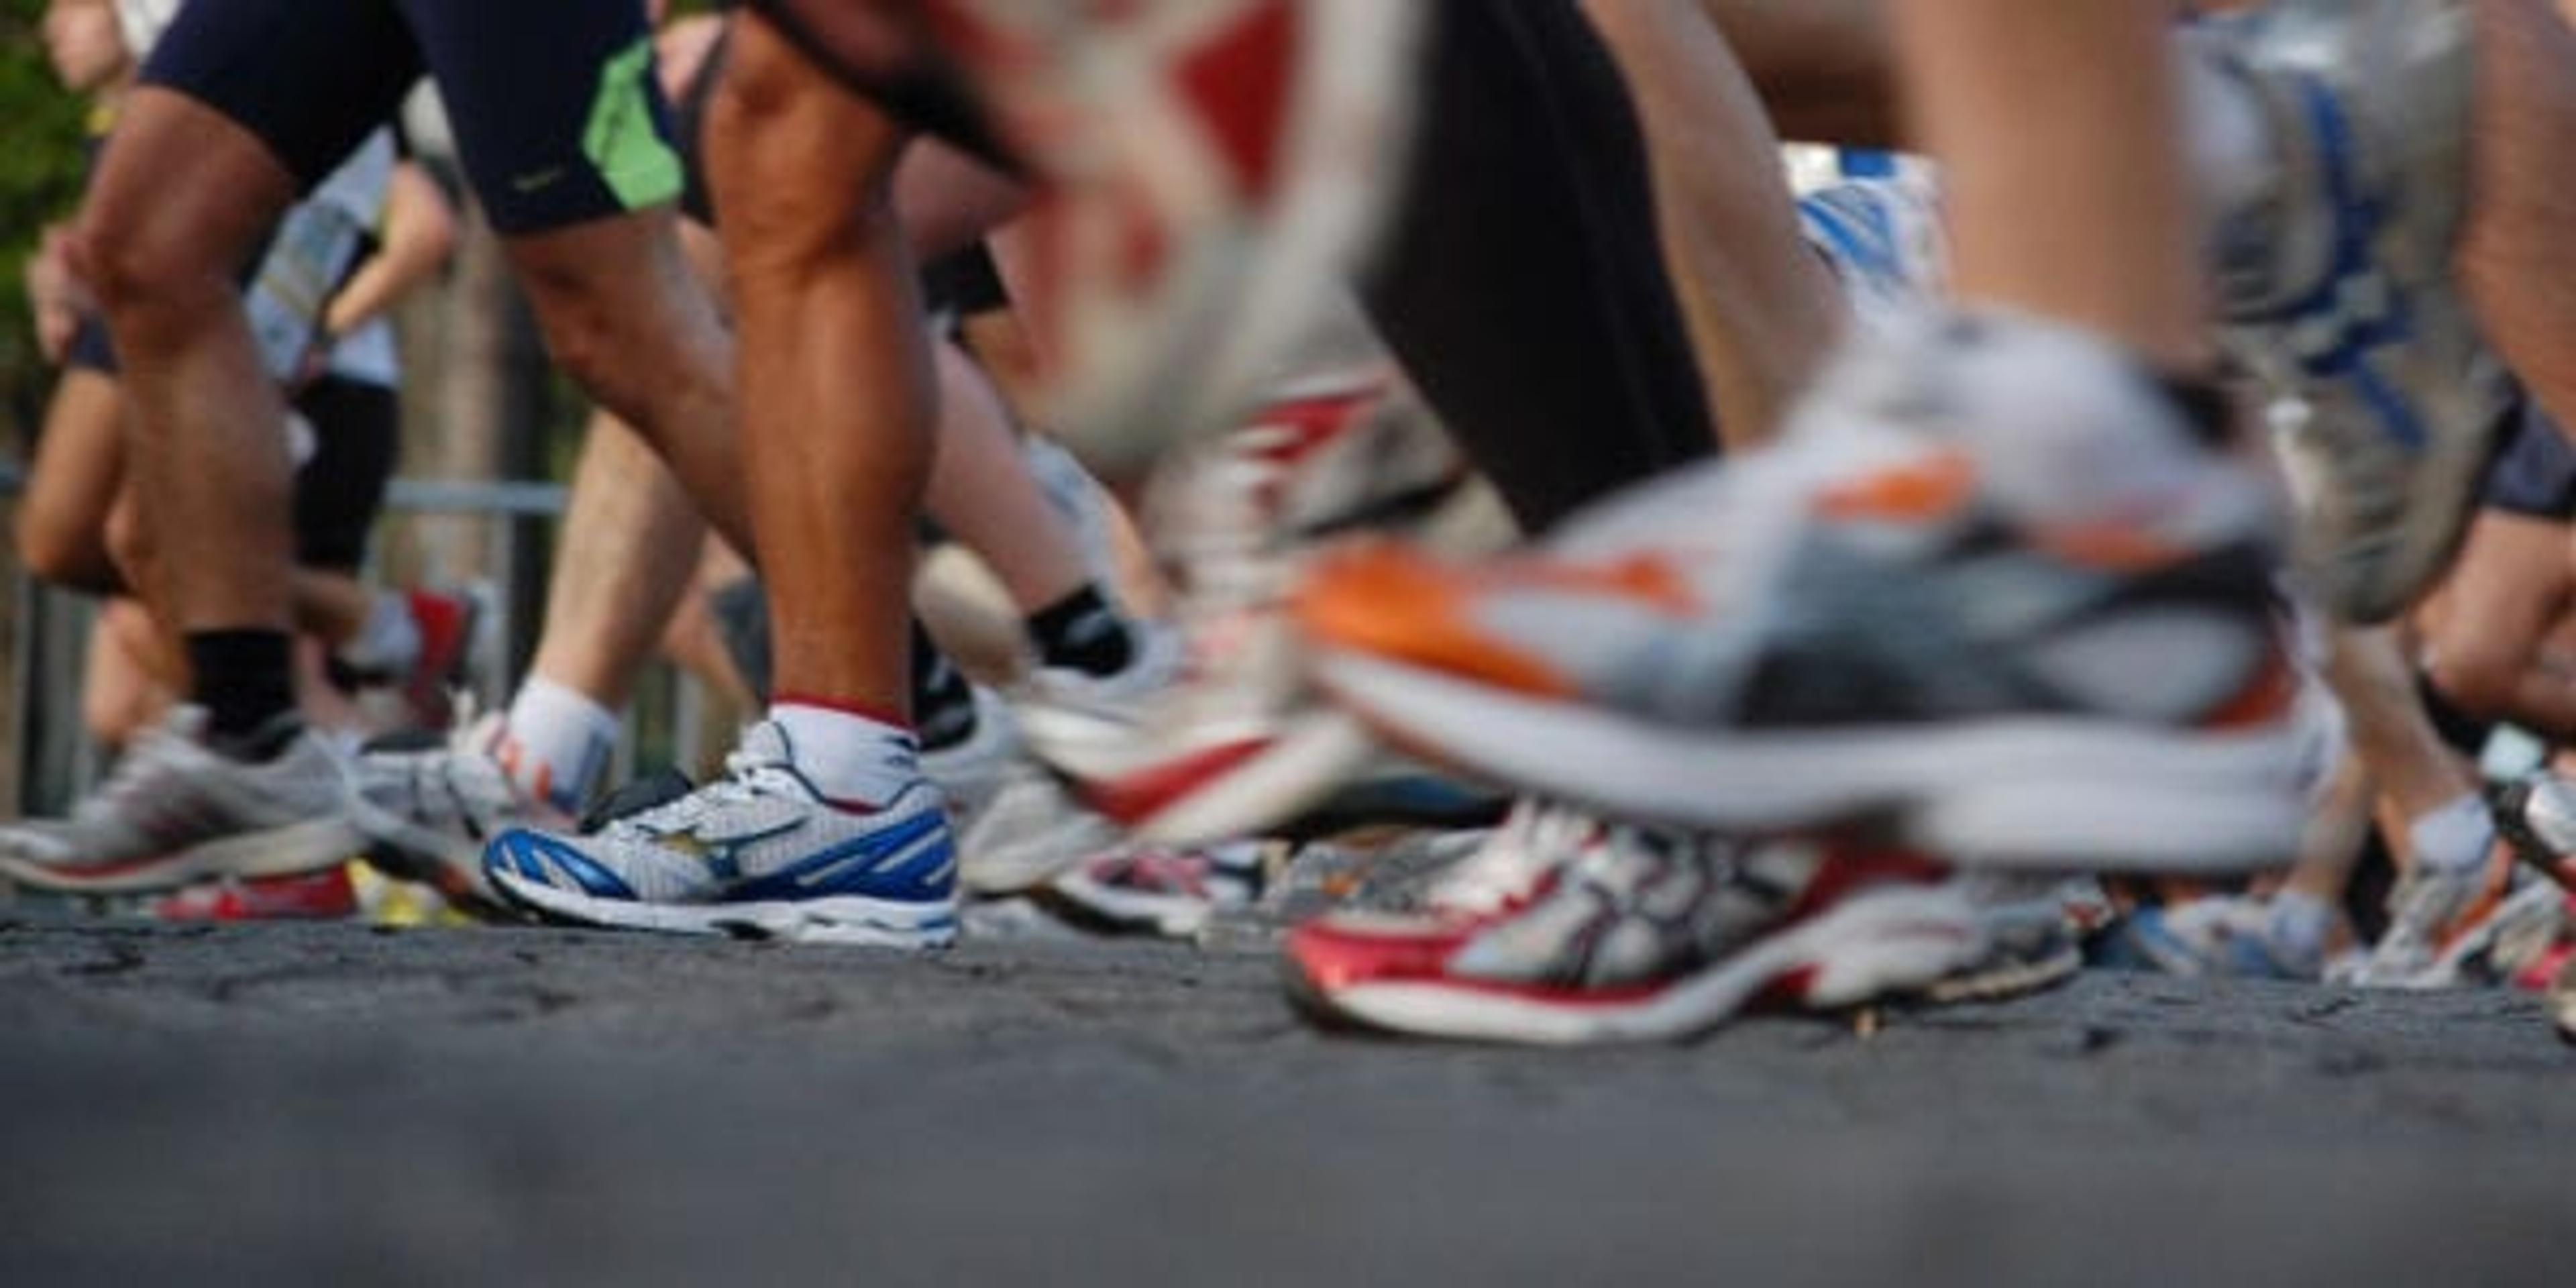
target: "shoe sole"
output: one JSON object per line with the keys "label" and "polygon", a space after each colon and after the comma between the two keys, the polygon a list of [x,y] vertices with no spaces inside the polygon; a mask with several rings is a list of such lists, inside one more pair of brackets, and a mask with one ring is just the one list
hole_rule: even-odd
{"label": "shoe sole", "polygon": [[392,875],[405,876],[400,866],[416,859],[435,875],[428,883],[450,896],[460,891],[476,897],[489,897],[480,878],[484,840],[467,838],[417,823],[387,810],[353,792],[346,807],[351,823],[361,835],[366,848],[380,847],[394,851]]}
{"label": "shoe sole", "polygon": [[1718,1027],[1764,996],[1777,994],[1814,1009],[1835,1009],[1920,990],[1983,957],[1989,943],[1968,900],[1951,888],[1915,886],[1856,893],[1814,919],[1764,939],[1721,964],[1657,989],[1650,996],[1574,1002],[1497,989],[1429,981],[1367,983],[1326,990],[1315,985],[1288,959],[1291,997],[1328,1021],[1421,1036],[1565,1046],[1678,1040]]}
{"label": "shoe sole", "polygon": [[[1149,843],[1184,848],[1265,835],[1317,807],[1366,770],[1383,749],[1358,720],[1344,711],[1317,709],[1292,718],[1261,752],[1178,789],[1154,804],[1101,811],[1136,839]],[[1069,778],[1076,798],[1099,810],[1115,780],[1087,778],[1059,767]],[[1148,766],[1131,777],[1148,777],[1154,770]]]}
{"label": "shoe sole", "polygon": [[1222,909],[1215,903],[1180,897],[1137,894],[1099,883],[1077,868],[1058,877],[1043,891],[1042,902],[1075,920],[1116,933],[1143,933],[1174,940],[1193,940]]}
{"label": "shoe sole", "polygon": [[1775,832],[1863,821],[1887,823],[1898,843],[1965,864],[2054,872],[2091,866],[2186,872],[2239,871],[2284,863],[2295,851],[2308,812],[2294,781],[2298,732],[2285,727],[2250,733],[2189,733],[2102,721],[2033,718],[1779,733],[1682,730],[1575,703],[1528,697],[1362,654],[1326,649],[1315,661],[1318,681],[1399,743],[1532,792],[1570,799],[1609,815],[1718,830]]}
{"label": "shoe sole", "polygon": [[364,850],[365,838],[347,818],[331,817],[217,839],[175,853],[83,871],[33,862],[16,856],[0,854],[0,875],[26,887],[58,893],[107,895],[160,893],[224,877],[251,879],[302,875],[335,867]]}
{"label": "shoe sole", "polygon": [[957,912],[953,903],[932,907],[852,896],[714,905],[667,905],[595,898],[535,883],[505,870],[488,873],[495,889],[514,904],[543,918],[588,927],[693,935],[909,949],[937,949],[953,945],[957,937]]}
{"label": "shoe sole", "polygon": [[2070,938],[2053,944],[2045,954],[1990,957],[1937,980],[1920,991],[1921,1000],[1936,1005],[1950,1005],[2003,1002],[2031,996],[2056,988],[2077,976],[2085,964],[2081,947]]}

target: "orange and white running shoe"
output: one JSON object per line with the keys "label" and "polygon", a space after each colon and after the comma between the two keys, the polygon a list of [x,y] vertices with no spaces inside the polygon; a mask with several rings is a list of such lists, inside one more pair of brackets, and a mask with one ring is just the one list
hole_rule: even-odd
{"label": "orange and white running shoe", "polygon": [[1020,224],[1029,275],[1021,311],[1048,363],[1049,422],[1094,459],[1123,467],[1148,463],[1180,436],[1218,428],[1249,405],[1280,351],[1334,294],[1396,195],[1411,111],[1412,63],[1431,5],[1380,0],[1136,0],[1111,6],[1048,0],[924,0],[921,11],[938,43],[981,95],[1005,141],[1050,184]]}
{"label": "orange and white running shoe", "polygon": [[1776,448],[1645,485],[1574,521],[1542,547],[1485,564],[1453,564],[1385,545],[1326,560],[1297,604],[1324,685],[1405,749],[1614,816],[1757,836],[1870,819],[1901,845],[1970,865],[2231,869],[2270,864],[2291,853],[2302,823],[2294,673],[2271,615],[2275,497],[2254,473],[2203,446],[2170,398],[2094,338],[2034,321],[1952,315],[1855,348],[1827,377]]}

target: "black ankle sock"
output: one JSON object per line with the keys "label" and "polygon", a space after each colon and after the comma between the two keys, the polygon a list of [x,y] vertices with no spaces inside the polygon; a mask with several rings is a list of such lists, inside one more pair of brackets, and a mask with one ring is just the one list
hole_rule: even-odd
{"label": "black ankle sock", "polygon": [[977,719],[972,689],[964,675],[947,659],[917,620],[911,626],[912,704],[917,735],[923,750],[934,750],[958,744],[974,734]]}
{"label": "black ankle sock", "polygon": [[264,761],[284,750],[302,728],[297,714],[292,667],[292,641],[285,632],[258,630],[220,630],[188,633],[183,642],[193,680],[192,699],[208,711],[208,743],[239,760]]}
{"label": "black ankle sock", "polygon": [[1134,642],[1127,623],[1093,584],[1027,617],[1027,628],[1045,666],[1073,669],[1095,677],[1112,675],[1126,668],[1134,656]]}
{"label": "black ankle sock", "polygon": [[2237,436],[2237,407],[2234,399],[2217,379],[2207,376],[2184,376],[2159,372],[2151,374],[2156,387],[2202,442],[2214,448],[2225,448],[2233,444]]}

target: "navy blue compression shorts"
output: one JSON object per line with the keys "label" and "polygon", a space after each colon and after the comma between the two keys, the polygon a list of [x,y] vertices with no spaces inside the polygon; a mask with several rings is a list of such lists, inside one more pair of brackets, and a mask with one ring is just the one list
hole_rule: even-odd
{"label": "navy blue compression shorts", "polygon": [[389,120],[419,76],[432,75],[440,89],[466,171],[491,225],[505,235],[541,232],[671,202],[683,181],[640,0],[189,0],[145,64],[143,81],[196,99],[259,137],[306,190],[321,182],[369,132]]}

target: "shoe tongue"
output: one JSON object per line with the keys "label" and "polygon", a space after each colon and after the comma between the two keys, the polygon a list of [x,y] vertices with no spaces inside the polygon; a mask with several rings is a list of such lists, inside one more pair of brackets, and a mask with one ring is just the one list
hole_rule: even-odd
{"label": "shoe tongue", "polygon": [[687,775],[675,769],[664,769],[622,786],[603,800],[579,820],[576,830],[582,835],[592,835],[604,830],[615,821],[641,814],[687,796],[695,789]]}
{"label": "shoe tongue", "polygon": [[745,730],[735,754],[741,764],[752,766],[792,767],[794,761],[793,744],[785,728],[775,721],[764,720],[754,724]]}

